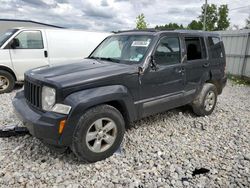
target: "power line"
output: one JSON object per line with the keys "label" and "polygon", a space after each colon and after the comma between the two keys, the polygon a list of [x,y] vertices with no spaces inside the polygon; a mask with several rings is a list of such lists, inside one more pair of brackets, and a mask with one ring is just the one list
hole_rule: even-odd
{"label": "power line", "polygon": [[237,7],[237,8],[230,9],[230,11],[241,9],[250,8],[250,5],[246,5],[248,6]]}

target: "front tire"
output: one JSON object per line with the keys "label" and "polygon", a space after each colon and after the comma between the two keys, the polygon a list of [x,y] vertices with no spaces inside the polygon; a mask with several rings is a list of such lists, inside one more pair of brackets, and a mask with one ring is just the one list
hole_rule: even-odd
{"label": "front tire", "polygon": [[115,108],[109,105],[99,105],[101,106],[94,107],[89,110],[83,114],[78,123],[76,129],[74,133],[72,145],[72,150],[79,159],[83,161],[90,162],[94,162],[102,160],[112,155],[119,147],[123,139],[125,131],[125,124],[124,119],[120,112]]}
{"label": "front tire", "polygon": [[2,70],[0,70],[0,94],[4,93],[8,93],[12,91],[15,85],[15,80],[13,76],[13,75],[6,71]]}
{"label": "front tire", "polygon": [[199,94],[192,103],[192,107],[195,114],[199,116],[201,116],[210,115],[213,111],[215,107],[216,106],[218,93],[217,92],[216,86],[210,83],[205,83],[200,93]]}

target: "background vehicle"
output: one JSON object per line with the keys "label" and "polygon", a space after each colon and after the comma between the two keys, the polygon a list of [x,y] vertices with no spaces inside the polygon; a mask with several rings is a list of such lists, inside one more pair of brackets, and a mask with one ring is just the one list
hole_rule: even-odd
{"label": "background vehicle", "polygon": [[223,45],[218,34],[194,31],[154,31],[134,31],[118,33],[105,39],[92,53],[88,58],[78,63],[34,70],[25,73],[25,84],[24,91],[18,93],[13,101],[14,106],[18,115],[24,121],[31,134],[56,147],[70,147],[79,158],[91,162],[101,160],[113,154],[121,144],[126,127],[129,127],[129,123],[147,116],[173,108],[188,104],[192,105],[194,113],[200,116],[210,115],[216,106],[217,95],[221,94],[226,83],[225,68],[225,54]]}
{"label": "background vehicle", "polygon": [[18,28],[14,29],[10,29],[0,37],[0,93],[9,92],[13,89],[15,82],[24,80],[24,72],[33,68],[57,64],[68,63],[71,61],[78,61],[88,56],[101,41],[109,35],[109,33],[83,31],[79,30],[59,29],[35,28]]}

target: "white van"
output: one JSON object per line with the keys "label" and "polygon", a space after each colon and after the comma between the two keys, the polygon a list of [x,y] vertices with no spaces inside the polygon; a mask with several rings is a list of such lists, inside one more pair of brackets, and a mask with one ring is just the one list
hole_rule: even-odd
{"label": "white van", "polygon": [[48,66],[58,64],[66,63],[74,61],[78,61],[88,56],[100,42],[112,33],[95,32],[83,31],[79,30],[59,29],[37,28],[15,28],[7,31],[2,35],[0,37],[0,93],[11,92],[16,82],[23,81],[24,79],[24,72],[31,69],[43,66]]}

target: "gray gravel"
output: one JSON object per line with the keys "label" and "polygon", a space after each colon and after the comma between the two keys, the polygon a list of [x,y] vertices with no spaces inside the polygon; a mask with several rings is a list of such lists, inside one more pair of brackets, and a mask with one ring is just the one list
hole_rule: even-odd
{"label": "gray gravel", "polygon": [[[197,117],[193,115],[189,108],[181,108],[173,110],[150,117],[134,123],[133,128],[127,131],[122,147],[122,154],[116,154],[106,160],[92,164],[82,164],[78,162],[74,155],[70,152],[64,154],[60,154],[52,152],[48,149],[38,140],[29,136],[0,139],[0,187],[95,187],[198,187],[250,187],[250,87],[246,86],[234,85],[230,81],[224,90],[223,94],[219,97],[217,106],[213,114],[207,117]],[[0,126],[15,124],[19,122],[12,110],[11,100],[14,96],[16,91],[12,93],[0,95]],[[192,176],[192,173],[196,168],[205,168],[210,170],[210,173]]]}

